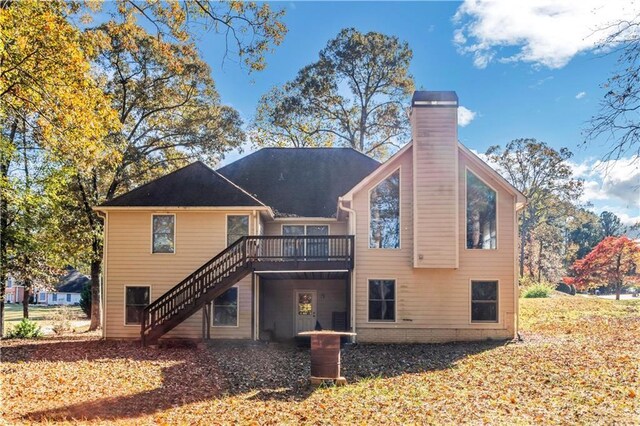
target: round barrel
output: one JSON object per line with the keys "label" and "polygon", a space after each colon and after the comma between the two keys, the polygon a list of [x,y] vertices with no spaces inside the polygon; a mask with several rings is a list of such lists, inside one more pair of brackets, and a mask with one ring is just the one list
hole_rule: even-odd
{"label": "round barrel", "polygon": [[318,334],[311,336],[311,376],[322,378],[340,378],[340,336],[336,334]]}

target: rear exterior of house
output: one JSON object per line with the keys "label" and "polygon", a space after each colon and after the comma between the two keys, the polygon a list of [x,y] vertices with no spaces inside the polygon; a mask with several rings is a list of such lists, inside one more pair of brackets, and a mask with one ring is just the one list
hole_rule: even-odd
{"label": "rear exterior of house", "polygon": [[457,141],[457,96],[452,92],[416,92],[412,102],[412,141],[383,164],[348,148],[265,148],[215,171],[197,162],[112,200],[97,209],[105,217],[104,328],[105,338],[140,338],[151,343],[161,337],[289,340],[301,332],[319,328],[354,331],[358,342],[432,342],[513,337],[517,331],[516,212],[525,200],[513,187]]}

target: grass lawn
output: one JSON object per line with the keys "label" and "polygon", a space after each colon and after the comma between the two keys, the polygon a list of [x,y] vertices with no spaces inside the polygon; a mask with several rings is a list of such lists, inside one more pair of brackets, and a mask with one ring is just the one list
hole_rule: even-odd
{"label": "grass lawn", "polygon": [[[37,322],[46,335],[52,333],[51,329],[57,313],[62,309],[57,306],[35,305],[29,305],[29,319]],[[23,307],[21,303],[19,304],[11,303],[13,304],[5,304],[5,312],[4,325],[5,333],[9,328],[14,326],[22,320],[23,316]],[[73,328],[78,332],[83,332],[88,330],[89,322],[82,310],[77,306],[70,306],[65,308],[67,309]]]}
{"label": "grass lawn", "polygon": [[547,299],[526,299],[521,301],[521,342],[490,342],[432,345],[358,345],[343,352],[343,371],[350,384],[341,388],[330,387],[314,389],[308,386],[309,351],[275,344],[248,344],[241,347],[217,344],[202,350],[188,348],[144,349],[133,343],[106,341],[81,336],[33,341],[3,341],[0,392],[0,413],[8,424],[71,422],[131,424],[354,424],[457,423],[526,424],[639,424],[640,420],[640,302],[566,296]]}

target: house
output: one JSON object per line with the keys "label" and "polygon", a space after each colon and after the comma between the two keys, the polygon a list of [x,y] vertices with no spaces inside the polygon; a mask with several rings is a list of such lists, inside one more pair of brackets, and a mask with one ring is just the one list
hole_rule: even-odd
{"label": "house", "polygon": [[67,266],[64,273],[52,290],[41,290],[37,291],[37,303],[49,305],[72,305],[80,303],[81,293],[85,286],[91,282],[89,277],[81,273],[71,266]]}
{"label": "house", "polygon": [[457,140],[457,96],[454,92],[418,91],[413,95],[411,113],[412,141],[382,164],[349,148],[264,148],[215,171],[199,161],[122,195],[96,208],[105,219],[103,335],[107,338],[142,338],[143,343],[154,343],[161,337],[188,338],[291,339],[300,332],[317,328],[354,331],[358,342],[433,342],[485,339],[509,339],[517,333],[518,294],[516,264],[517,211],[524,205],[525,197]]}
{"label": "house", "polygon": [[24,299],[24,286],[20,285],[10,274],[7,278],[5,290],[5,301],[8,303],[22,303]]}

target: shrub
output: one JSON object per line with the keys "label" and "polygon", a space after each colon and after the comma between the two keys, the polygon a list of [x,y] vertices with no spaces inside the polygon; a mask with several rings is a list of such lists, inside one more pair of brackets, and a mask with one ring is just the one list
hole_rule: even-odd
{"label": "shrub", "polygon": [[71,310],[67,306],[62,306],[53,313],[52,318],[52,329],[54,333],[59,335],[72,330],[71,324],[72,314]]}
{"label": "shrub", "polygon": [[82,310],[89,319],[91,315],[91,284],[89,283],[82,289],[80,302],[79,304]]}
{"label": "shrub", "polygon": [[525,288],[522,293],[522,297],[527,298],[546,298],[550,296],[554,290],[554,286],[544,282],[539,282],[541,283],[536,283]]}
{"label": "shrub", "polygon": [[13,327],[8,330],[7,334],[7,338],[37,338],[43,336],[40,328],[36,322],[32,321],[27,318],[23,318],[20,323]]}

